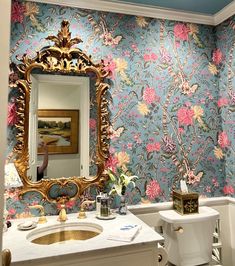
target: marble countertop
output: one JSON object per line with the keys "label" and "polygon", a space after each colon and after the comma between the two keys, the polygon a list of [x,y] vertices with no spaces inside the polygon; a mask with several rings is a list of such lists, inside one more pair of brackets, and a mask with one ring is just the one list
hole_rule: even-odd
{"label": "marble countertop", "polygon": [[[123,247],[133,245],[138,245],[146,243],[157,243],[163,241],[163,237],[130,212],[126,215],[118,215],[114,220],[100,220],[95,217],[96,212],[86,212],[87,215],[87,219],[78,219],[76,214],[68,214],[68,220],[64,223],[75,223],[73,222],[82,223],[86,222],[89,223],[95,223],[103,227],[103,232],[97,236],[88,240],[74,241],[69,241],[66,243],[57,243],[49,245],[40,245],[32,243],[27,239],[27,235],[35,229],[25,231],[21,231],[17,229],[18,224],[27,221],[37,221],[39,217],[32,217],[34,218],[12,220],[12,226],[3,235],[3,248],[10,248],[12,255],[12,263],[17,262],[17,263],[30,260],[30,261],[50,257],[69,254],[77,254],[113,248]],[[129,224],[141,225],[141,229],[134,239],[130,242],[116,241],[107,239],[109,235],[117,230],[122,226]],[[48,223],[42,224],[38,224],[36,229],[58,224],[57,217],[59,216],[47,216]]]}

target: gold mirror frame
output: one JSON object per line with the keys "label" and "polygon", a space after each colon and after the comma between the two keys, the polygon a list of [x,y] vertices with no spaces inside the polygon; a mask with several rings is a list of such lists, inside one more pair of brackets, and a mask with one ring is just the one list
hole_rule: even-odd
{"label": "gold mirror frame", "polygon": [[[63,20],[61,24],[61,29],[56,36],[49,36],[45,39],[55,42],[53,46],[48,46],[41,49],[34,58],[30,58],[25,54],[21,59],[17,58],[21,63],[17,65],[17,68],[23,78],[16,81],[16,84],[20,93],[16,100],[18,108],[17,109],[18,121],[16,125],[18,130],[16,135],[17,143],[14,148],[14,154],[16,155],[15,164],[23,183],[23,187],[20,193],[20,196],[30,191],[39,191],[47,201],[51,202],[59,200],[60,196],[56,199],[51,197],[49,193],[51,188],[55,185],[60,188],[72,185],[76,186],[75,195],[71,196],[66,195],[66,197],[75,199],[82,195],[86,189],[92,185],[96,186],[101,190],[108,175],[104,174],[105,164],[109,154],[109,136],[108,132],[110,124],[108,110],[108,102],[106,98],[106,92],[109,86],[104,80],[109,74],[104,68],[103,62],[95,64],[87,54],[78,48],[72,47],[77,44],[83,41],[78,37],[71,39],[71,33],[69,30],[69,21]],[[33,69],[38,69],[48,73],[73,73],[81,75],[92,73],[96,75],[96,82],[97,120],[97,134],[96,155],[97,175],[91,178],[73,176],[69,178],[62,177],[58,179],[47,179],[36,182],[32,182],[27,176],[27,171],[29,168],[28,134],[29,126],[29,108],[31,85],[30,75]]]}

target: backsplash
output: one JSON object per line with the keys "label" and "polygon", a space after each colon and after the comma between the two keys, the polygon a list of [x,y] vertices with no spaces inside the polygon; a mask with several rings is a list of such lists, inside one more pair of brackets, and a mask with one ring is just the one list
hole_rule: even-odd
{"label": "backsplash", "polygon": [[[84,42],[78,47],[93,55],[93,61],[103,59],[111,73],[110,77],[112,85],[110,89],[111,99],[109,104],[111,115],[112,132],[110,144],[110,157],[106,166],[115,171],[120,168],[138,176],[135,189],[127,192],[129,204],[135,204],[142,202],[159,202],[171,200],[171,187],[177,187],[180,179],[185,178],[191,190],[199,192],[201,197],[210,197],[228,195],[234,196],[235,183],[233,162],[235,149],[234,115],[235,105],[234,51],[234,42],[235,16],[231,18],[217,27],[103,12],[29,2],[21,2],[13,1],[12,10],[11,41],[11,61],[17,63],[16,55],[21,57],[24,53],[32,55],[43,46],[51,44],[44,38],[59,32],[61,20],[66,19],[70,22],[71,37],[80,36]],[[43,203],[48,214],[55,214],[57,210],[55,205],[44,202],[38,193],[29,193],[19,202],[17,190],[7,192],[7,208],[11,217],[23,217],[29,215],[28,204]],[[8,123],[8,149],[10,154],[15,142],[15,132],[14,123]],[[68,202],[68,211],[75,212],[78,208],[79,202]],[[9,92],[9,106],[12,104],[16,91],[12,88]],[[96,193],[92,187],[86,194],[91,197]]]}

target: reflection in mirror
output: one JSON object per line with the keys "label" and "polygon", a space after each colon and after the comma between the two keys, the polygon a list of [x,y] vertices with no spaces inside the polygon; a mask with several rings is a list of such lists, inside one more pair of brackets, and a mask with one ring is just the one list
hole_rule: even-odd
{"label": "reflection in mirror", "polygon": [[[42,74],[31,74],[32,86],[30,102],[29,133],[29,167],[28,174],[34,182],[44,178],[53,178],[77,176],[85,176],[89,177],[89,136],[93,137],[89,133],[90,109],[90,83],[88,77],[52,75]],[[60,113],[65,109],[68,116],[70,112],[79,112],[79,117],[72,123],[77,123],[77,132],[72,131],[70,135],[63,132],[60,134],[61,130],[50,129],[50,133],[46,131],[46,125],[42,125],[42,129],[39,122],[42,118],[38,117],[38,110],[48,110],[47,114],[54,111]],[[44,117],[44,119],[63,121],[61,117]],[[77,139],[76,144],[70,142],[72,137]],[[70,151],[70,147],[74,148],[75,152]],[[70,117],[65,117],[64,119],[70,119]],[[44,148],[38,149],[41,145]],[[48,165],[46,162],[48,156]],[[92,150],[96,150],[94,146]]]}
{"label": "reflection in mirror", "polygon": [[[109,74],[105,69],[103,62],[95,63],[90,56],[75,46],[83,41],[78,37],[72,39],[69,29],[69,22],[64,20],[61,24],[61,28],[58,32],[57,36],[48,36],[46,39],[54,43],[54,45],[43,47],[40,51],[36,51],[36,56],[31,58],[26,54],[21,58],[17,58],[20,62],[17,66],[17,71],[16,76],[19,77],[14,85],[18,89],[19,95],[16,99],[18,112],[18,119],[16,124],[17,132],[16,136],[17,142],[14,148],[15,158],[15,165],[24,185],[20,193],[21,196],[29,191],[36,191],[42,194],[43,198],[52,202],[60,202],[62,197],[63,200],[75,199],[83,195],[86,189],[92,186],[97,187],[100,191],[104,186],[104,182],[109,178],[105,172],[105,163],[109,156],[109,129],[110,125],[108,107],[108,100],[106,95],[109,85],[105,80]],[[62,155],[67,156],[66,163],[70,167],[74,169],[74,172],[61,174],[61,170],[59,177],[54,173],[46,172],[47,178],[43,178],[39,181],[35,183],[35,174],[39,158],[37,151],[39,143],[38,136],[38,113],[46,113],[71,109],[75,110],[87,110],[80,114],[80,124],[75,125],[79,128],[78,152],[74,151],[70,155],[63,153]],[[71,90],[71,94],[82,93],[75,90],[82,78],[89,89],[83,90],[83,94],[75,98],[81,98],[81,103],[76,102],[76,106],[72,106],[72,96],[67,92]],[[53,123],[52,129],[60,124],[56,129],[57,133],[62,123],[64,128],[73,134],[72,118],[66,122]],[[68,96],[67,105],[56,105],[55,101],[59,103],[58,95],[62,93],[62,86],[66,86],[66,95],[60,95],[60,98]],[[49,98],[41,100],[41,96],[40,87],[44,87],[44,91],[49,94]],[[48,148],[49,153],[58,149],[49,145]],[[53,82],[44,79],[53,75]],[[78,158],[73,158],[76,162],[72,165],[72,155]],[[61,156],[55,152],[54,152],[53,156]],[[55,118],[63,117],[62,113]],[[49,166],[53,160],[49,158]],[[53,105],[54,111],[51,110],[53,101]],[[84,132],[79,130],[84,127]],[[49,129],[49,125],[47,121],[46,125]],[[86,101],[82,100],[85,96]],[[89,125],[92,130],[89,131]],[[59,157],[53,157],[58,160]],[[39,87],[36,89],[32,86]],[[90,163],[86,162],[90,159]]]}

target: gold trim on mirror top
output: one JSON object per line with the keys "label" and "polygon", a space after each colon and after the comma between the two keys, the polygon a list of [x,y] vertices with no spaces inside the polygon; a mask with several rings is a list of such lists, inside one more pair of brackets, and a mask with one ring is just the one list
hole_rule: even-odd
{"label": "gold trim on mirror top", "polygon": [[[55,201],[55,199],[50,197],[49,193],[51,188],[54,186],[61,188],[71,185],[76,186],[76,193],[70,198],[77,198],[83,194],[85,190],[92,185],[102,188],[107,177],[104,173],[105,163],[109,154],[109,135],[108,133],[109,127],[108,102],[105,95],[109,85],[103,81],[109,74],[104,68],[103,62],[95,64],[87,54],[80,49],[72,47],[77,44],[83,41],[78,37],[71,39],[71,32],[69,32],[69,21],[62,20],[61,29],[56,36],[49,36],[45,39],[55,42],[53,46],[48,46],[41,49],[34,58],[30,58],[25,54],[21,59],[17,58],[21,63],[17,65],[19,75],[24,78],[15,81],[20,93],[17,99],[18,121],[16,126],[18,130],[17,137],[17,143],[14,148],[15,160],[15,164],[24,185],[20,193],[21,197],[25,193],[31,191],[39,191],[47,201]],[[81,177],[76,177],[40,180],[39,182],[32,182],[27,176],[27,171],[29,167],[28,139],[29,115],[29,106],[31,86],[31,82],[30,75],[33,69],[39,69],[47,73],[60,73],[58,74],[74,73],[78,75],[84,75],[90,73],[96,74],[96,82],[97,120],[97,134],[96,155],[97,175],[91,178]]]}

